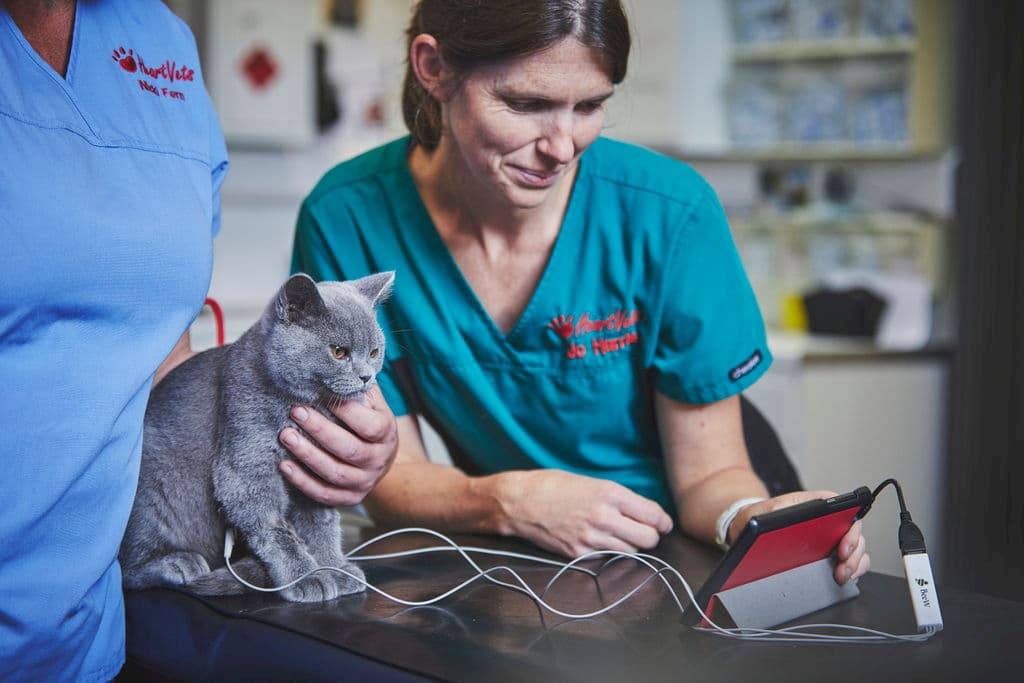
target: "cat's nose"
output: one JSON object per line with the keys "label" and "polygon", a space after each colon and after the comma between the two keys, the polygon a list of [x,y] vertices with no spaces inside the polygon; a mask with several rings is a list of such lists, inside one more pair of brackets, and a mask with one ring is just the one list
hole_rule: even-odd
{"label": "cat's nose", "polygon": [[364,385],[369,382],[370,378],[371,380],[371,375],[361,375],[359,376],[362,381],[363,381]]}

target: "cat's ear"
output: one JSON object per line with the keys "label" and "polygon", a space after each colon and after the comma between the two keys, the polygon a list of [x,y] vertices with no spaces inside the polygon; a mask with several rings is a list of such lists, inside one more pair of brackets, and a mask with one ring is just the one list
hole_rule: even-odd
{"label": "cat's ear", "polygon": [[375,306],[387,299],[392,291],[395,275],[395,271],[388,271],[367,276],[350,282],[359,292],[369,300],[372,306]]}
{"label": "cat's ear", "polygon": [[276,305],[278,316],[282,321],[294,323],[323,314],[326,307],[314,281],[308,275],[300,273],[289,278],[279,291]]}

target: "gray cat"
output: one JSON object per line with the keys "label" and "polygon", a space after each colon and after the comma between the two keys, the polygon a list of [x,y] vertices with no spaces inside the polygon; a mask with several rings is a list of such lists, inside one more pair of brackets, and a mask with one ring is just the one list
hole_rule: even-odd
{"label": "gray cat", "polygon": [[[255,585],[282,585],[321,565],[341,567],[362,579],[362,571],[343,556],[339,511],[311,500],[294,488],[278,472],[278,462],[291,456],[277,440],[283,426],[299,427],[287,418],[291,405],[311,405],[333,419],[326,407],[341,400],[361,397],[380,370],[384,355],[384,336],[375,319],[374,307],[389,295],[395,274],[387,271],[349,282],[316,283],[306,275],[294,275],[284,284],[261,318],[234,343],[202,352],[174,369],[152,391],[145,417],[142,461],[137,493],[119,555],[126,589],[179,585],[200,595],[222,595],[246,592],[223,565],[225,528],[231,525],[252,555],[231,564],[241,576]],[[316,602],[363,590],[362,582],[336,572],[322,570],[280,593],[289,601]]]}

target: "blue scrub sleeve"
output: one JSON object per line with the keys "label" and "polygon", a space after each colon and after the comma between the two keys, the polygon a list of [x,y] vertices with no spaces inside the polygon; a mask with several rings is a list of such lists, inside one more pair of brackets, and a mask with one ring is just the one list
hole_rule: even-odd
{"label": "blue scrub sleeve", "polygon": [[656,388],[669,397],[684,403],[703,404],[725,399],[740,392],[755,382],[768,368],[772,359],[767,347],[764,323],[753,291],[744,270],[722,207],[711,188],[705,185],[704,194],[683,222],[668,252],[657,324],[657,343],[652,364]]}
{"label": "blue scrub sleeve", "polygon": [[209,108],[210,128],[210,155],[212,202],[211,234],[214,238],[219,232],[221,225],[221,188],[228,169],[228,162],[226,145],[216,112],[211,104]]}
{"label": "blue scrub sleeve", "polygon": [[[357,278],[372,274],[369,272],[345,274],[325,241],[321,227],[304,202],[298,216],[292,256],[291,273],[307,273],[316,281],[338,281]],[[390,340],[386,345],[385,360],[376,380],[389,407],[396,417],[409,414],[408,404],[396,381],[394,364],[402,358],[400,347]],[[386,301],[381,307],[387,322],[384,326],[385,329],[397,327],[392,324],[387,309]]]}

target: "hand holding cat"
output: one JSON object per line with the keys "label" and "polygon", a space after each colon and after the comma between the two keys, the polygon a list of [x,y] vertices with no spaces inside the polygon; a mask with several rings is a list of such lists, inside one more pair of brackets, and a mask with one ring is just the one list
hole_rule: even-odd
{"label": "hand holding cat", "polygon": [[554,469],[505,472],[506,480],[502,497],[506,502],[513,533],[528,539],[540,546],[569,557],[575,557],[592,550],[603,549],[631,552],[652,549],[673,526],[672,518],[655,502],[638,494],[615,482],[575,474]]}
{"label": "hand holding cat", "polygon": [[289,482],[312,499],[329,506],[353,506],[360,503],[389,469],[397,452],[397,431],[395,417],[376,386],[365,393],[365,404],[352,400],[343,402],[331,412],[350,429],[335,423],[317,411],[303,406],[295,406],[290,414],[306,434],[292,428],[286,428],[279,433],[282,443],[309,471],[289,461],[282,461],[280,468]]}

